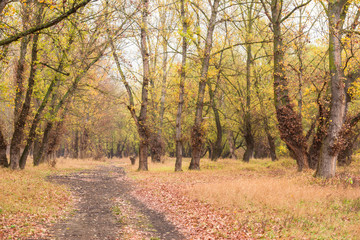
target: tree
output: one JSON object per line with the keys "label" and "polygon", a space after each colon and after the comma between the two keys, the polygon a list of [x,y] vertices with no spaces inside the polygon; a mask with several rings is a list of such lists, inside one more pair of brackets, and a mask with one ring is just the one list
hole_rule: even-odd
{"label": "tree", "polygon": [[0,127],[0,166],[3,167],[8,167],[8,162],[6,154],[7,144],[6,140],[3,134],[3,129],[1,124]]}
{"label": "tree", "polygon": [[281,139],[286,143],[292,157],[297,161],[298,169],[300,171],[305,168],[308,168],[307,149],[307,143],[304,135],[303,134],[303,128],[299,114],[295,111],[289,95],[288,80],[285,70],[285,47],[283,41],[282,26],[281,28],[282,23],[290,17],[295,11],[311,2],[309,1],[305,2],[295,7],[288,13],[284,17],[283,8],[284,4],[282,0],[272,0],[269,7],[267,6],[265,1],[261,0],[265,13],[270,22],[273,33],[273,47],[274,65],[273,70],[274,86],[274,96],[276,112]]}
{"label": "tree", "polygon": [[341,42],[344,22],[350,2],[346,0],[335,1],[329,0],[328,3],[327,10],[329,33],[329,65],[330,75],[329,88],[331,96],[330,107],[330,111],[328,121],[328,126],[325,137],[323,141],[320,153],[318,167],[317,166],[316,176],[328,178],[335,176],[336,164],[337,159],[340,149],[339,145],[343,144],[340,136],[343,125],[345,121],[346,114],[345,110],[346,104],[344,86],[344,75],[342,63],[342,58],[341,54],[342,50],[342,44]]}
{"label": "tree", "polygon": [[182,150],[183,146],[182,131],[182,115],[184,100],[184,92],[186,77],[186,70],[187,48],[187,38],[188,20],[186,14],[186,9],[185,0],[181,0],[181,7],[182,33],[182,57],[180,73],[179,94],[179,99],[176,118],[176,156],[175,171],[182,171]]}
{"label": "tree", "polygon": [[[91,0],[85,0],[77,4],[73,4],[70,9],[59,16],[45,23],[40,24],[40,23],[28,29],[14,35],[2,40],[0,40],[0,46],[4,46],[9,44],[19,39],[27,36],[31,34],[33,34],[42,30],[50,27],[57,24],[65,19],[71,15],[77,12],[77,10],[87,5]],[[10,2],[11,1],[2,0],[0,3],[0,8],[1,12],[3,10],[2,6]]]}
{"label": "tree", "polygon": [[204,135],[205,133],[203,127],[203,114],[202,116],[203,109],[205,90],[206,85],[209,66],[210,58],[210,53],[212,48],[213,40],[213,35],[216,23],[216,19],[220,0],[214,0],[210,7],[211,7],[211,14],[208,25],[207,33],[205,41],[205,45],[203,54],[201,58],[201,70],[199,84],[196,106],[194,123],[191,134],[192,156],[190,164],[189,169],[194,170],[200,170],[200,159],[202,154],[202,150],[204,142]]}
{"label": "tree", "polygon": [[[32,99],[33,91],[35,83],[35,77],[37,69],[38,53],[38,46],[39,34],[37,33],[33,36],[31,56],[30,72],[28,80],[28,84],[25,98],[20,111],[18,115],[15,111],[15,120],[14,131],[11,142],[10,147],[10,166],[13,170],[19,168],[19,164],[21,153],[20,146],[23,138],[25,127],[26,121],[30,111],[30,107]],[[43,8],[40,6],[38,14],[36,18],[36,24],[40,24],[42,19],[42,14]]]}

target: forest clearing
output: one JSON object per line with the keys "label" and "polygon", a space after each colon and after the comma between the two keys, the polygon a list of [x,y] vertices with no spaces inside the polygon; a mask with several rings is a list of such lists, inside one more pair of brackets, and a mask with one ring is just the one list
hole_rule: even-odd
{"label": "forest clearing", "polygon": [[129,0],[0,0],[0,239],[275,239],[360,239],[360,60],[360,0]]}
{"label": "forest clearing", "polygon": [[[103,162],[89,160],[61,159],[56,169],[50,166],[30,167],[14,175],[9,170],[1,169],[0,190],[1,206],[0,239],[81,239],[87,236],[91,239],[359,239],[360,213],[360,203],[359,192],[360,184],[359,161],[356,157],[356,167],[341,168],[335,179],[329,180],[314,179],[310,172],[298,172],[290,167],[295,165],[290,159],[282,159],[275,163],[267,159],[256,159],[250,165],[239,161],[225,159],[216,164],[209,160],[204,160],[204,166],[201,172],[186,171],[177,173],[173,172],[174,159],[169,159],[164,163],[149,164],[151,171],[144,173],[137,171],[128,158],[110,160]],[[83,210],[84,196],[77,193],[87,184],[98,193],[91,192],[92,200],[98,194],[105,197],[107,191],[113,195],[104,198],[111,202],[101,204],[111,213],[103,217],[97,227],[81,218],[80,222],[74,223],[81,211],[91,211],[91,206]],[[98,182],[108,186],[97,189],[91,178],[94,170],[103,168],[111,168],[104,176],[114,176],[118,190],[113,189],[111,184],[103,179]],[[62,185],[68,180],[62,176],[74,176],[83,174],[83,179],[77,177],[71,187]],[[125,169],[127,176],[120,174]],[[105,229],[101,223],[105,222]],[[92,205],[86,201],[87,206]]]}

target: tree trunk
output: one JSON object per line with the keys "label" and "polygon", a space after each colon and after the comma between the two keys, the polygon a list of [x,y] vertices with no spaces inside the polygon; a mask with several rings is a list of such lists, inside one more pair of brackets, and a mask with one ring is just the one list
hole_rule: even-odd
{"label": "tree trunk", "polygon": [[150,76],[149,56],[147,44],[147,23],[148,11],[149,5],[148,0],[142,0],[142,12],[141,35],[141,53],[143,64],[143,81],[142,85],[141,106],[140,113],[138,119],[138,130],[140,139],[139,150],[139,166],[138,171],[148,171],[148,164],[147,160],[148,156],[149,134],[147,123],[147,117],[148,95],[148,88]]}
{"label": "tree trunk", "polygon": [[267,134],[267,137],[269,146],[270,156],[272,161],[274,161],[278,160],[276,153],[276,148],[274,138],[271,134]]}
{"label": "tree trunk", "polygon": [[[31,38],[28,36],[26,36],[21,39],[20,44],[20,53],[19,58],[17,62],[16,68],[15,79],[16,86],[15,90],[14,115],[14,125],[16,125],[19,116],[21,111],[24,94],[24,76],[26,60],[27,49]],[[22,7],[22,20],[23,30],[27,30],[27,27],[30,21],[30,19],[29,21],[30,15],[29,8],[31,8],[30,4],[24,4]],[[4,2],[8,2],[10,1],[6,1]],[[16,126],[13,127],[16,128]]]}
{"label": "tree trunk", "polygon": [[28,115],[30,111],[32,97],[33,89],[35,83],[35,79],[37,60],[37,52],[39,34],[35,34],[33,38],[33,42],[30,73],[28,80],[28,87],[23,105],[21,111],[17,120],[16,119],[15,127],[10,147],[10,167],[13,169],[19,169],[20,153],[20,147],[23,139],[24,131],[25,126]]}
{"label": "tree trunk", "polygon": [[38,159],[40,148],[41,144],[40,137],[38,134],[34,139],[33,148],[33,159]]}
{"label": "tree trunk", "polygon": [[0,167],[7,167],[9,166],[6,154],[7,148],[7,143],[4,135],[3,134],[2,128],[0,125]]}
{"label": "tree trunk", "polygon": [[[41,144],[39,140],[39,145],[38,149],[37,154],[33,156],[33,165],[36,166],[43,162],[44,158],[44,153],[46,153],[49,139],[50,131],[51,131],[53,126],[53,122],[49,121],[46,124],[46,126],[43,134]],[[74,157],[74,154],[72,154],[72,157]]]}
{"label": "tree trunk", "polygon": [[360,120],[360,114],[357,115],[357,116],[350,118],[347,119],[342,130],[342,140],[343,144],[339,153],[338,160],[338,165],[341,166],[347,166],[351,164],[352,160],[352,156],[354,144],[355,144],[360,134],[358,130],[355,132],[354,128]]}
{"label": "tree trunk", "polygon": [[[55,156],[55,153],[60,142],[62,135],[64,124],[65,123],[66,111],[65,111],[61,114],[60,119],[62,119],[58,122],[57,122],[55,127],[53,131],[52,130],[49,139],[48,145],[46,149],[46,155],[49,156]],[[81,148],[81,145],[78,147]],[[80,141],[82,140],[80,139],[79,139]]]}
{"label": "tree trunk", "polygon": [[243,157],[243,161],[245,162],[249,162],[252,157],[253,159],[254,147],[254,139],[252,135],[253,134],[247,134],[245,135],[246,151],[244,153]]}
{"label": "tree trunk", "polygon": [[209,86],[209,92],[211,100],[212,109],[214,113],[214,117],[216,125],[216,132],[217,134],[215,142],[212,144],[212,148],[211,157],[210,157],[212,161],[216,161],[221,156],[223,148],[222,143],[222,137],[223,133],[222,126],[220,121],[220,117],[219,112],[216,106],[214,93],[213,92],[211,88],[211,86]]}
{"label": "tree trunk", "polygon": [[15,101],[14,108],[14,124],[17,122],[19,115],[21,111],[22,104],[24,92],[24,73],[26,57],[27,49],[29,41],[29,37],[25,37],[21,40],[20,47],[20,54],[19,59],[16,66],[16,71],[15,75],[16,87]]}
{"label": "tree trunk", "polygon": [[150,139],[150,144],[151,158],[152,162],[156,163],[160,163],[161,161],[161,157],[163,156],[164,152],[164,143],[162,142],[161,133],[159,133],[160,131],[157,133],[152,133]]}
{"label": "tree trunk", "polygon": [[[116,53],[115,46],[110,36],[110,43],[112,50],[113,57],[117,66],[122,81],[125,87],[129,97],[129,103],[128,108],[132,117],[134,120],[136,125],[140,140],[139,147],[139,166],[138,171],[148,171],[148,159],[149,135],[149,131],[148,127],[146,123],[147,117],[148,93],[148,89],[150,73],[149,62],[149,54],[147,50],[147,44],[146,40],[147,36],[147,27],[148,5],[148,0],[142,0],[142,13],[141,36],[141,52],[143,63],[143,81],[142,86],[141,105],[140,112],[139,116],[136,116],[134,101],[131,88],[121,67],[119,59]],[[135,154],[137,152],[135,148],[134,150]]]}
{"label": "tree trunk", "polygon": [[273,32],[274,36],[273,41],[274,65],[274,95],[276,112],[281,139],[286,143],[292,156],[297,161],[298,169],[301,172],[304,168],[308,168],[307,149],[307,145],[305,137],[303,134],[303,129],[300,115],[294,111],[289,95],[288,84],[288,80],[286,76],[284,58],[285,52],[283,42],[283,36],[281,30],[281,24],[283,20],[281,18],[282,6],[281,1],[274,1],[275,3],[271,5]]}
{"label": "tree trunk", "polygon": [[79,157],[79,147],[80,143],[79,145],[80,140],[78,139],[80,139],[79,135],[79,131],[77,130],[76,130],[74,139],[73,150],[73,154],[74,152],[73,158],[78,159]]}
{"label": "tree trunk", "polygon": [[202,62],[202,66],[199,84],[198,95],[196,106],[195,120],[193,126],[191,135],[192,151],[192,156],[189,168],[191,170],[200,170],[200,161],[202,150],[204,144],[204,140],[203,117],[202,115],[203,107],[205,90],[207,79],[210,57],[213,41],[213,33],[215,28],[217,12],[220,0],[215,0],[211,8],[211,15],[205,43],[205,48],[203,57]]}
{"label": "tree trunk", "polygon": [[246,25],[246,44],[246,50],[247,54],[246,63],[246,103],[245,110],[244,125],[245,135],[244,137],[246,145],[246,151],[244,152],[243,159],[244,162],[249,162],[253,156],[254,152],[254,138],[252,133],[251,122],[251,67],[253,63],[252,56],[252,48],[250,43],[252,38],[252,28],[253,22],[252,11],[253,11],[252,7],[248,7],[248,11]]}
{"label": "tree trunk", "polygon": [[319,114],[317,127],[316,132],[313,138],[312,143],[309,150],[309,167],[314,170],[317,169],[318,164],[320,155],[320,153],[324,138],[325,138],[327,129],[326,130],[326,125],[329,119],[329,111],[328,111],[326,106],[324,107],[321,102],[320,104],[319,102]]}
{"label": "tree trunk", "polygon": [[216,161],[221,156],[223,149],[222,141],[223,135],[223,131],[220,119],[220,116],[216,101],[215,102],[217,90],[219,86],[221,77],[221,68],[223,57],[223,52],[222,52],[220,57],[219,64],[215,66],[218,71],[217,75],[217,79],[215,87],[215,89],[213,92],[210,82],[208,84],[208,88],[210,100],[210,104],[214,114],[214,118],[216,127],[216,139],[214,143],[211,143],[211,149],[209,149],[209,157],[212,161]]}
{"label": "tree trunk", "polygon": [[346,0],[341,0],[339,1],[328,1],[329,36],[329,61],[330,79],[329,86],[331,93],[330,111],[328,127],[324,141],[321,148],[318,166],[315,174],[317,177],[330,178],[335,176],[337,158],[342,144],[340,134],[345,118],[345,108],[346,104],[345,100],[344,83],[344,75],[341,56],[342,48],[341,37],[342,39],[342,28],[346,14],[348,5]]}
{"label": "tree trunk", "polygon": [[181,0],[181,13],[182,27],[183,27],[182,31],[183,35],[182,42],[182,57],[180,82],[179,87],[180,87],[178,108],[176,118],[176,154],[175,171],[182,171],[182,148],[183,150],[182,141],[182,112],[184,101],[184,86],[186,79],[186,70],[187,48],[187,40],[186,35],[188,27],[186,16],[185,5],[185,0]]}
{"label": "tree trunk", "polygon": [[340,151],[338,157],[338,165],[341,166],[348,166],[351,164],[352,160],[353,148],[355,143],[359,136],[359,134],[356,135],[352,133],[352,134],[349,135],[349,138],[347,138],[348,142],[345,148]]}
{"label": "tree trunk", "polygon": [[236,152],[235,154],[236,147],[234,141],[233,133],[230,129],[228,132],[228,140],[230,152],[231,155],[230,156],[231,159],[237,159]]}
{"label": "tree trunk", "polygon": [[162,43],[163,51],[163,56],[164,54],[162,65],[162,78],[161,91],[160,108],[159,112],[160,120],[160,124],[158,132],[159,145],[157,146],[161,148],[159,154],[161,155],[158,157],[156,157],[156,159],[159,163],[161,161],[161,157],[164,155],[165,151],[164,152],[165,146],[162,133],[163,127],[165,109],[166,91],[167,75],[168,71],[167,67],[168,59],[168,55],[167,42],[168,40],[166,28],[166,21],[165,8],[162,13],[161,20],[161,30],[163,39]]}
{"label": "tree trunk", "polygon": [[140,141],[139,146],[139,164],[138,171],[148,171],[148,160],[147,162],[148,154],[148,144],[149,146],[148,139],[148,134],[147,134],[145,129],[143,128],[138,130],[139,132]]}

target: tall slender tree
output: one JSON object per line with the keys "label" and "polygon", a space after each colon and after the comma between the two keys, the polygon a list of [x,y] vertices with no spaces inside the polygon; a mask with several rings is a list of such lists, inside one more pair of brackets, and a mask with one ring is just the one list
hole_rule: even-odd
{"label": "tall slender tree", "polygon": [[192,156],[189,168],[191,170],[200,170],[200,159],[202,154],[202,150],[204,142],[204,137],[203,114],[203,110],[205,90],[207,79],[212,47],[213,43],[213,33],[214,33],[220,0],[215,0],[210,4],[211,10],[211,15],[208,24],[207,34],[206,36],[204,50],[201,57],[201,68],[199,86],[196,105],[194,124],[192,128],[191,136]]}
{"label": "tall slender tree", "polygon": [[187,41],[187,37],[188,21],[186,11],[186,0],[181,0],[181,7],[182,33],[182,57],[180,73],[179,93],[179,97],[177,113],[176,118],[176,138],[175,136],[176,144],[176,156],[175,171],[182,171],[182,151],[183,147],[182,130],[182,115],[184,100],[184,93],[186,77],[186,71],[187,49],[188,46]]}

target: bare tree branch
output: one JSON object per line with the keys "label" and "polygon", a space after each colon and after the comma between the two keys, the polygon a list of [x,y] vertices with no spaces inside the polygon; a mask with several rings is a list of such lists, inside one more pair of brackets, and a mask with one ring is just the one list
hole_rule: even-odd
{"label": "bare tree branch", "polygon": [[284,17],[282,18],[280,22],[283,22],[288,18],[297,10],[300,8],[304,7],[305,6],[311,2],[313,0],[308,0],[308,1],[295,7],[293,10]]}

